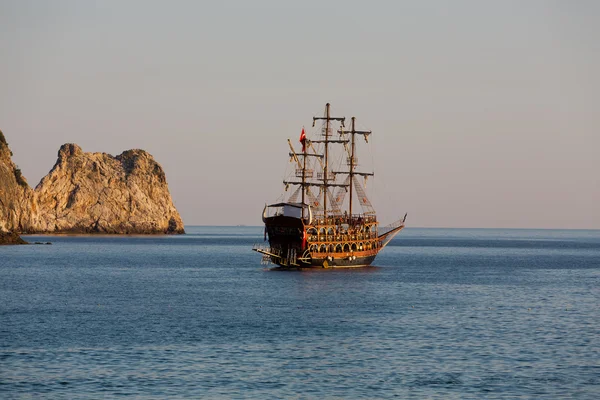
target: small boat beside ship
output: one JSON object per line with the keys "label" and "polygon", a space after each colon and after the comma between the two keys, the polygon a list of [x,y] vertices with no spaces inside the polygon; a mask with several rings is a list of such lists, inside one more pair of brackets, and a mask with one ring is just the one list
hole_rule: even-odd
{"label": "small boat beside ship", "polygon": [[[297,152],[288,138],[290,162],[294,163],[293,173],[283,181],[287,192],[291,186],[295,188],[285,201],[265,205],[262,216],[265,227],[265,239],[269,245],[255,245],[253,250],[263,254],[263,263],[274,264],[283,268],[345,268],[369,266],[378,254],[405,225],[406,216],[384,228],[380,228],[376,213],[366,193],[364,182],[375,174],[357,170],[359,138],[367,143],[372,131],[356,130],[354,116],[348,130],[345,125],[345,117],[331,117],[329,102],[322,117],[313,117],[313,127],[318,123],[323,124],[315,139],[309,138],[303,128],[300,138],[301,149]],[[339,128],[334,128],[333,124],[339,124]]]}

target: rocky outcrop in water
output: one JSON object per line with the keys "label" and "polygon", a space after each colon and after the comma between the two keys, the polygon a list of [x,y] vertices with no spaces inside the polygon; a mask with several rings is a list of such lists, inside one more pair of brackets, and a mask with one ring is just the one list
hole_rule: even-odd
{"label": "rocky outcrop in water", "polygon": [[0,231],[0,245],[5,245],[24,244],[28,244],[28,242],[24,241],[19,235],[13,232],[6,232]]}
{"label": "rocky outcrop in water", "polygon": [[80,147],[75,144],[65,144],[59,150],[57,162],[48,175],[43,178],[34,191],[35,199],[32,226],[35,232],[122,233],[183,233],[183,222],[173,204],[168,188],[164,171],[148,152],[141,150],[129,150],[115,157],[105,153],[84,153]]}
{"label": "rocky outcrop in water", "polygon": [[115,157],[105,153],[87,153],[75,144],[65,144],[59,149],[57,162],[49,173],[32,191],[23,177],[19,180],[20,173],[15,173],[15,167],[10,158],[10,151],[4,140],[8,158],[0,158],[0,187],[5,189],[0,189],[0,229],[27,233],[96,233],[131,234],[184,233],[183,222],[171,199],[164,171],[148,152],[141,150],[128,150]]}

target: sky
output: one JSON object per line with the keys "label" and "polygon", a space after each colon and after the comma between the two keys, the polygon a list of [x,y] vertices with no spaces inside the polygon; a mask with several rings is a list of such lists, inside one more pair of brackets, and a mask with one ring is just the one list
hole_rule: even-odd
{"label": "sky", "polygon": [[373,131],[369,157],[376,176],[367,189],[383,226],[408,212],[407,227],[539,228],[600,229],[600,2],[594,1],[323,1],[162,1],[0,0],[0,126],[24,175],[33,187],[53,167],[60,145],[74,141],[86,151],[116,154],[135,147],[149,151],[165,169],[171,195],[186,225],[259,225],[263,204],[275,201],[283,191],[282,178],[289,165],[287,138],[297,141],[303,125],[311,132],[312,117],[322,115],[325,103],[332,103],[332,114],[356,118],[360,128]]}

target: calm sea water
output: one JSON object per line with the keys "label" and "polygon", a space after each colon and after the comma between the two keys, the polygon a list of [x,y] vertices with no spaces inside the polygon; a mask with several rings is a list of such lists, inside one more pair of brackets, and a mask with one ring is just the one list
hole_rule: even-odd
{"label": "calm sea water", "polygon": [[275,273],[260,265],[260,255],[249,250],[254,242],[262,241],[262,227],[188,227],[188,235],[159,237],[72,236],[28,237],[29,241],[51,241],[54,245],[0,247],[0,398],[94,399],[130,396],[143,399],[184,398],[445,398],[600,398],[600,231],[405,229],[378,257],[372,269]]}

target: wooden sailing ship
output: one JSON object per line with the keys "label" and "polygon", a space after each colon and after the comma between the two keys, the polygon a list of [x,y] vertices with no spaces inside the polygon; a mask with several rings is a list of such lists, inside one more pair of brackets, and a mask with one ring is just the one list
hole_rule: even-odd
{"label": "wooden sailing ship", "polygon": [[[377,255],[404,226],[407,216],[381,230],[374,208],[366,194],[363,183],[374,173],[358,171],[357,138],[362,137],[367,144],[372,131],[355,130],[355,117],[351,119],[350,129],[345,129],[345,117],[331,117],[329,102],[322,117],[313,117],[313,128],[318,120],[322,125],[319,136],[316,140],[309,139],[303,129],[300,137],[301,151],[296,151],[288,138],[290,160],[295,166],[291,178],[283,180],[286,191],[292,186],[296,187],[287,200],[264,206],[262,218],[265,225],[265,239],[270,244],[254,246],[253,250],[263,254],[263,262],[275,264],[284,268],[339,268],[362,267],[370,265]],[[336,123],[341,124],[338,130],[331,126]]]}

